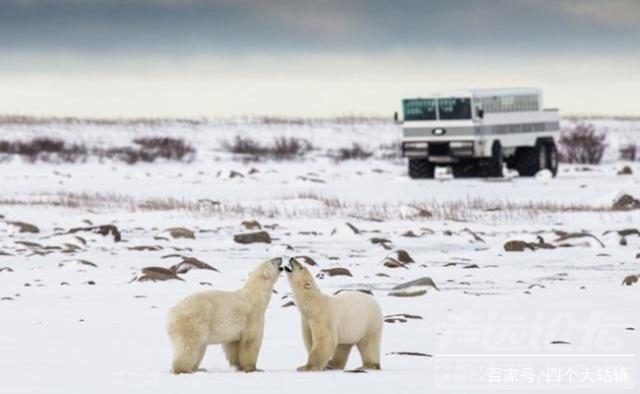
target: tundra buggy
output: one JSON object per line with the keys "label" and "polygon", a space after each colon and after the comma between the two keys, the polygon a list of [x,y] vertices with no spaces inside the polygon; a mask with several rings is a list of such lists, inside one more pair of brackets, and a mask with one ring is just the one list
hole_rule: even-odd
{"label": "tundra buggy", "polygon": [[548,169],[554,177],[557,173],[558,161],[554,137],[559,131],[559,114],[557,109],[543,109],[541,90],[532,88],[514,88],[510,89],[490,89],[444,92],[424,97],[403,99],[403,122],[402,155],[408,158],[408,169],[410,178],[433,178],[436,166],[450,166],[455,177],[503,177],[503,166],[517,170],[520,176],[534,176],[539,170]]}

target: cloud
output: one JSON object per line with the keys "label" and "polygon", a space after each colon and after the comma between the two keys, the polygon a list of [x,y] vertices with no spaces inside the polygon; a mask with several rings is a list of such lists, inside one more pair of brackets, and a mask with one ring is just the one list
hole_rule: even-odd
{"label": "cloud", "polygon": [[545,0],[544,4],[548,6],[578,17],[586,19],[597,23],[615,27],[640,27],[640,1],[636,0]]}

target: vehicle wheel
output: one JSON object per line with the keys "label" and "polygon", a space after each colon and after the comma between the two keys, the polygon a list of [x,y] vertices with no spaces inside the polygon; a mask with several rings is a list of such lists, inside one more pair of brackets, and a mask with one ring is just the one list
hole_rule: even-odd
{"label": "vehicle wheel", "polygon": [[558,169],[558,158],[557,149],[554,141],[552,140],[547,143],[547,168],[551,171],[553,176],[555,177],[557,173]]}
{"label": "vehicle wheel", "polygon": [[468,161],[462,161],[453,165],[452,166],[452,171],[455,178],[466,178],[473,177],[477,176],[478,172],[478,167],[475,161],[470,160]]}
{"label": "vehicle wheel", "polygon": [[547,144],[539,140],[533,148],[516,148],[516,168],[518,171],[520,176],[534,176],[539,171],[547,167],[548,159],[548,153]]}
{"label": "vehicle wheel", "polygon": [[435,164],[431,163],[426,159],[409,159],[409,174],[410,178],[417,179],[434,178],[435,170]]}
{"label": "vehicle wheel", "polygon": [[491,158],[487,159],[482,159],[479,161],[478,172],[479,176],[484,177],[503,177],[503,157],[501,145],[499,141],[495,141],[492,146],[492,154]]}

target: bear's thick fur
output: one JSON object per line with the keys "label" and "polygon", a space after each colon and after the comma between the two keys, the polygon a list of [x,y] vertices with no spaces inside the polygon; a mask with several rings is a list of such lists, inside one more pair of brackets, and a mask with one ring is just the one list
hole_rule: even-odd
{"label": "bear's thick fur", "polygon": [[292,257],[289,266],[285,267],[287,277],[293,292],[295,303],[301,314],[303,340],[308,353],[308,359],[306,364],[298,368],[298,371],[320,371],[326,369],[344,369],[353,345],[357,346],[362,360],[362,369],[380,369],[380,348],[383,320],[381,309],[373,297],[361,292],[342,292],[335,296],[324,295],[318,287],[309,271]]}
{"label": "bear's thick fur", "polygon": [[282,258],[277,258],[264,262],[253,271],[242,288],[234,292],[218,291],[207,291],[194,294],[182,300],[169,311],[167,329],[173,348],[173,357],[172,372],[176,374],[196,372],[209,344],[222,344],[227,359],[231,366],[246,372],[256,371],[256,365],[263,335],[265,311],[270,300],[274,285],[279,275]]}

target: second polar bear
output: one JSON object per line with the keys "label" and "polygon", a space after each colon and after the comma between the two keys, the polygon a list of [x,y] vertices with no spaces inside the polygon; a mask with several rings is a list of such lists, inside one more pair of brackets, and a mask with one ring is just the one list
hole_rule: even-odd
{"label": "second polar bear", "polygon": [[218,291],[207,291],[194,294],[182,300],[169,311],[167,329],[173,348],[173,357],[172,372],[177,374],[196,372],[205,353],[207,346],[211,344],[222,344],[226,356],[231,366],[246,372],[256,371],[256,365],[263,335],[265,312],[281,269],[282,258],[276,258],[264,262],[252,272],[242,288],[234,292]]}
{"label": "second polar bear", "polygon": [[301,314],[303,340],[308,353],[308,359],[306,364],[298,368],[298,371],[320,371],[326,369],[344,369],[353,345],[357,346],[362,360],[362,369],[380,369],[380,348],[383,320],[381,309],[372,296],[359,292],[343,292],[334,296],[323,295],[309,271],[293,258],[285,268],[293,292],[295,303]]}

